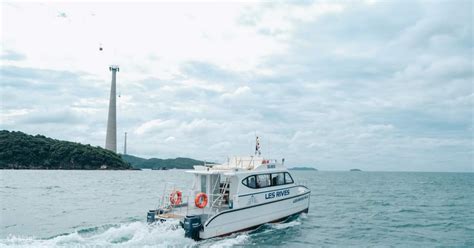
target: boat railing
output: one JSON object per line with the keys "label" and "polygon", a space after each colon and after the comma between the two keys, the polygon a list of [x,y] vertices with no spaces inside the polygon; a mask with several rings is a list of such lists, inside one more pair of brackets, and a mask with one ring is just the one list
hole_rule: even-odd
{"label": "boat railing", "polygon": [[[195,198],[197,193],[193,190],[184,191],[178,188],[173,184],[165,184],[161,197],[159,197],[159,201],[157,209],[162,209],[172,213],[172,214],[184,216],[185,215],[208,214],[213,214],[229,208],[229,204],[223,204],[226,202],[224,194],[222,192],[215,194],[207,194],[208,198],[208,202],[206,207],[202,208],[198,208],[195,204]],[[171,199],[172,194],[177,191],[181,191],[181,201],[177,204],[172,204]]]}
{"label": "boat railing", "polygon": [[249,157],[235,157],[231,160],[228,160],[228,161],[227,165],[232,168],[239,168],[243,169],[248,170],[254,169],[262,164],[278,164],[278,160],[274,159],[263,159],[260,157],[256,157],[253,156]]}
{"label": "boat railing", "polygon": [[222,194],[208,194],[208,199],[212,199],[215,198],[215,200],[211,202],[208,202],[207,206],[203,208],[200,208],[195,205],[193,196],[190,200],[190,196],[187,196],[187,202],[188,202],[186,210],[186,214],[213,214],[221,212],[221,211],[230,208],[225,204],[221,204],[223,203],[217,200],[222,198],[220,198]]}
{"label": "boat railing", "polygon": [[248,169],[246,170],[251,169],[256,167],[255,164],[256,161],[254,157],[250,157],[250,159],[238,158],[234,158],[234,161],[233,161],[237,168]]}
{"label": "boat railing", "polygon": [[[158,202],[158,208],[167,209],[175,207],[182,207],[180,206],[188,203],[183,200],[187,198],[188,194],[191,194],[191,192],[187,192],[176,186],[176,184],[172,183],[165,183],[163,190],[160,197],[158,197],[159,201]],[[171,204],[171,198],[173,193],[176,192],[176,193],[179,191],[181,195],[181,201],[180,203],[175,205]]]}

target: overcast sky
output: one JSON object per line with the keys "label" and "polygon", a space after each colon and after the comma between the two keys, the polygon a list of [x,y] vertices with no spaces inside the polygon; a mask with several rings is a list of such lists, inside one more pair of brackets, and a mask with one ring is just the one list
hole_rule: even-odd
{"label": "overcast sky", "polygon": [[81,3],[71,4],[1,3],[1,97],[0,128],[20,131],[104,147],[111,74],[107,68],[111,63],[120,65],[118,76],[118,150],[123,151],[123,133],[128,132],[128,153],[145,157],[171,158],[181,156],[222,162],[230,155],[249,155],[253,153],[255,134],[261,136],[263,156],[270,158],[285,158],[289,166],[311,166],[323,170],[346,170],[352,168],[382,171],[474,171],[473,114],[473,1],[452,1],[432,2],[400,1],[322,2],[302,1],[298,3],[133,3]]}

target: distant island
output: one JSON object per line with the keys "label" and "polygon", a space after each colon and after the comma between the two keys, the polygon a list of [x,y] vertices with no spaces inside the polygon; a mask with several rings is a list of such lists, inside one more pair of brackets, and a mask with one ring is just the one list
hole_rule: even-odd
{"label": "distant island", "polygon": [[[193,169],[193,165],[203,165],[206,163],[203,161],[197,160],[189,158],[183,158],[179,157],[174,159],[166,159],[152,158],[148,159],[142,158],[136,156],[128,155],[121,155],[122,158],[129,163],[136,169],[151,169],[156,170],[179,169]],[[210,164],[212,163],[207,163]]]}
{"label": "distant island", "polygon": [[293,168],[289,168],[289,170],[297,170],[312,171],[319,171],[315,168],[311,167],[291,167]]}
{"label": "distant island", "polygon": [[77,170],[96,170],[100,169],[107,170],[123,170],[134,169],[131,165],[125,161],[118,155],[111,151],[98,147],[72,142],[58,140],[46,137],[42,135],[29,135],[22,132],[2,130],[0,133],[0,169],[54,169]]}
{"label": "distant island", "polygon": [[350,171],[361,171],[363,170],[357,169],[350,169]]}

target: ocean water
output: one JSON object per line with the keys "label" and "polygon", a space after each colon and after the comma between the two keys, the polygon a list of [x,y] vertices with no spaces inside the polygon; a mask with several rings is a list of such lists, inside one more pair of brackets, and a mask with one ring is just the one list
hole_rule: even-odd
{"label": "ocean water", "polygon": [[282,223],[264,225],[256,230],[198,242],[184,238],[183,230],[175,227],[176,222],[153,225],[146,224],[146,211],[156,206],[165,182],[171,182],[186,188],[192,184],[192,176],[179,170],[159,171],[25,171],[0,170],[0,247],[229,247],[233,246],[322,247],[474,247],[474,173],[424,173],[394,172],[330,172],[294,171],[293,175],[297,180],[304,181],[312,191],[309,213]]}

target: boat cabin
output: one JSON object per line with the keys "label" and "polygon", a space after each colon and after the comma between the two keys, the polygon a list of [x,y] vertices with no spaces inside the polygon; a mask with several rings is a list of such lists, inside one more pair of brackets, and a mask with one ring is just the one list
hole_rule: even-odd
{"label": "boat cabin", "polygon": [[196,195],[202,192],[206,194],[209,199],[209,203],[206,207],[210,208],[225,209],[239,207],[239,195],[247,194],[258,191],[264,188],[281,186],[294,183],[292,177],[283,166],[283,164],[275,160],[267,160],[260,157],[235,157],[228,160],[226,164],[207,166],[194,166],[194,170],[186,172],[194,174],[194,186],[193,184],[191,195]]}

